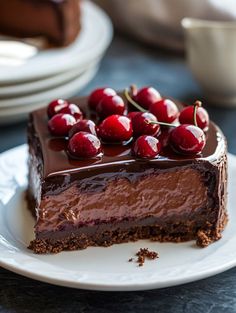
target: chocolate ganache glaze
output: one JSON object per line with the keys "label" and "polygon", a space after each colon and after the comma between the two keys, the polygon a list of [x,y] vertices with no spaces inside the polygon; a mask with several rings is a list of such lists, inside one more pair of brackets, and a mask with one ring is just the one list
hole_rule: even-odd
{"label": "chocolate ganache glaze", "polygon": [[[196,156],[191,157],[177,154],[170,149],[171,148],[162,149],[158,158],[149,160],[143,160],[134,158],[130,152],[131,144],[126,145],[112,144],[103,145],[103,156],[98,158],[82,160],[74,159],[70,158],[66,152],[68,143],[64,138],[52,137],[47,126],[48,119],[46,109],[42,109],[33,113],[34,128],[39,137],[39,140],[41,145],[44,162],[43,176],[44,178],[67,172],[71,173],[76,172],[81,172],[86,171],[86,178],[87,176],[87,168],[96,168],[98,172],[102,167],[106,167],[111,165],[111,169],[123,164],[126,165],[138,162],[141,167],[143,163],[149,163],[153,164],[157,163],[160,168],[172,167],[192,163],[193,161],[197,163],[200,160],[205,160],[212,163],[217,162],[218,158],[225,150],[225,138],[220,129],[212,122],[210,122],[209,131],[208,129],[206,144],[201,154]],[[73,99],[73,102],[79,106],[85,114],[86,118],[95,120],[94,113],[89,110],[87,104],[87,98],[80,98],[79,100]]]}
{"label": "chocolate ganache glaze", "polygon": [[[194,157],[185,156],[176,154],[168,147],[162,149],[158,158],[152,159],[137,159],[130,154],[131,144],[123,145],[113,144],[103,145],[103,155],[92,159],[72,159],[67,152],[67,139],[52,137],[48,130],[46,109],[41,109],[31,113],[28,135],[30,156],[29,161],[29,197],[31,201],[31,209],[35,212],[37,219],[35,228],[36,240],[32,242],[31,247],[36,253],[56,252],[66,249],[72,249],[83,248],[89,245],[104,245],[142,238],[155,238],[159,240],[176,241],[196,239],[200,245],[205,246],[211,242],[220,238],[220,234],[227,220],[225,208],[226,204],[226,190],[227,172],[226,143],[225,138],[221,131],[214,123],[210,122],[206,144],[201,154]],[[88,109],[87,98],[72,99],[82,110],[87,118],[96,120],[95,114]]]}

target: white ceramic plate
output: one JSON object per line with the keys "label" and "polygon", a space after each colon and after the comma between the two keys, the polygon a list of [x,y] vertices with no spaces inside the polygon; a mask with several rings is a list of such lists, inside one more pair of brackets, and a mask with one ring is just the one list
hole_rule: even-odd
{"label": "white ceramic plate", "polygon": [[39,94],[32,95],[24,98],[25,99],[17,98],[16,101],[22,100],[19,102],[17,102],[17,106],[6,108],[0,108],[0,125],[16,122],[22,120],[26,118],[29,112],[44,106],[54,98],[68,98],[78,93],[83,87],[87,85],[89,81],[91,81],[96,74],[98,69],[98,64],[87,71],[82,75],[62,85],[48,91],[45,91]]}
{"label": "white ceramic plate", "polygon": [[[71,96],[86,84],[93,78],[96,73],[98,69],[99,65],[94,66],[81,75],[75,78],[70,80],[65,83],[54,88],[30,95],[22,97],[17,97],[10,100],[0,100],[0,116],[9,115],[13,113],[20,113],[26,110],[30,111],[36,107],[37,108],[39,103],[43,103],[44,105],[49,101],[55,98],[63,97],[63,95]],[[8,106],[5,104],[9,104]]]}
{"label": "white ceramic plate", "polygon": [[[85,68],[80,67],[48,77],[42,79],[10,85],[0,86],[0,101],[2,101],[4,107],[3,99],[7,100],[16,97],[21,97],[26,95],[31,94],[52,88],[72,80],[81,75],[93,65],[95,66],[101,60],[99,59],[94,60],[91,64]],[[5,106],[9,106],[9,104],[5,104]]]}
{"label": "white ceramic plate", "polygon": [[[93,72],[98,68],[100,59],[96,61],[96,63],[92,62],[90,66],[82,73],[75,75],[66,81],[60,83],[55,85],[50,88],[48,88],[34,92],[27,91],[28,93],[20,96],[16,96],[9,98],[0,98],[0,112],[4,112],[6,110],[15,110],[19,109],[20,110],[22,106],[30,106],[35,103],[44,102],[53,98],[57,95],[59,95],[55,97],[61,97],[59,96],[67,90],[69,94],[69,90],[74,90],[75,86],[82,81],[87,81],[87,77],[91,77],[91,72]],[[53,82],[53,77],[52,80]]]}
{"label": "white ceramic plate", "polygon": [[[33,235],[33,227],[34,221],[26,206],[24,195],[27,183],[27,170],[26,166],[27,152],[27,146],[24,145],[3,153],[0,158],[0,266],[31,278],[59,285],[86,289],[115,291],[120,290],[141,290],[165,287],[186,283],[208,277],[224,271],[236,265],[236,230],[234,223],[236,216],[235,204],[236,198],[235,192],[236,184],[236,157],[229,154],[229,205],[230,221],[221,240],[204,249],[196,247],[195,242],[179,243],[159,243],[141,240],[135,243],[120,244],[107,248],[91,247],[81,251],[65,252],[55,255],[36,255],[26,248]],[[134,256],[140,247],[147,247],[159,252],[160,258],[153,261],[146,261],[143,267],[138,267],[136,263],[128,262],[129,258]]]}
{"label": "white ceramic plate", "polygon": [[[8,53],[8,48],[4,48],[4,43],[2,40],[2,46],[0,52],[0,84],[7,84],[19,81],[23,82],[29,80],[36,79],[57,74],[71,69],[75,67],[79,68],[80,67],[88,66],[90,62],[103,54],[110,43],[112,36],[112,24],[106,14],[94,4],[88,1],[82,1],[82,30],[75,42],[66,48],[62,48],[42,50],[35,50],[35,48],[31,46],[20,47],[14,48],[10,48]],[[22,52],[14,54],[16,50]],[[14,46],[18,42],[12,42]],[[23,45],[23,42],[18,41]],[[3,50],[3,56],[1,53]]]}

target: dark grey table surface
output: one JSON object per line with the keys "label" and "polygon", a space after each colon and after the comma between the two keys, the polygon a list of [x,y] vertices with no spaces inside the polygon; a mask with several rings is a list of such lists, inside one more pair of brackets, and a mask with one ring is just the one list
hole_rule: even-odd
{"label": "dark grey table surface", "polygon": [[[227,313],[236,312],[236,268],[227,271],[214,277],[185,285],[164,289],[139,292],[114,292],[110,293],[79,290],[59,287],[35,281],[15,274],[0,268],[0,313],[31,312],[115,312],[173,312],[178,313],[182,312]],[[203,99],[201,92],[186,65],[183,57],[142,46],[127,39],[116,37],[103,60],[98,74],[88,86],[79,93],[83,95],[88,94],[94,87],[106,85],[119,89],[126,87],[131,83],[135,83],[139,86],[146,85],[152,85],[158,88],[162,94],[167,94],[185,101],[192,101],[198,98]],[[229,151],[236,154],[236,109],[224,109],[206,105],[211,117],[223,130],[228,140]],[[26,142],[25,132],[26,122],[0,128],[0,152],[1,152]]]}

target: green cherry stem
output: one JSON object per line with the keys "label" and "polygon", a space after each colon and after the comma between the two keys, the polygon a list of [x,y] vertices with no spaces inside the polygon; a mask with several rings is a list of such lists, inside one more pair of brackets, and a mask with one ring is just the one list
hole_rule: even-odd
{"label": "green cherry stem", "polygon": [[127,88],[124,90],[124,94],[127,100],[135,107],[140,111],[143,112],[147,112],[147,111],[132,99],[129,94],[129,90]]}
{"label": "green cherry stem", "polygon": [[195,100],[194,107],[194,116],[193,117],[194,121],[194,125],[198,127],[197,120],[197,109],[202,106],[202,102],[198,100],[196,102]]}
{"label": "green cherry stem", "polygon": [[162,126],[174,127],[178,127],[180,125],[174,124],[173,124],[162,122],[157,121],[157,122],[152,121],[148,122],[150,121],[146,121],[147,124],[158,124]]}
{"label": "green cherry stem", "polygon": [[137,94],[138,90],[137,86],[135,84],[131,84],[133,85],[130,85],[130,91],[131,95],[133,95]]}
{"label": "green cherry stem", "polygon": [[[135,107],[140,111],[143,112],[147,112],[147,110],[146,110],[133,100],[130,95],[129,92],[128,88],[127,87],[124,91],[124,94],[127,100]],[[147,121],[146,121],[147,124],[158,124],[162,126],[175,127],[179,126],[180,125],[173,124],[162,122],[156,121],[158,122],[150,121],[151,122]],[[134,86],[133,88],[135,88]],[[132,86],[131,87],[132,89]]]}

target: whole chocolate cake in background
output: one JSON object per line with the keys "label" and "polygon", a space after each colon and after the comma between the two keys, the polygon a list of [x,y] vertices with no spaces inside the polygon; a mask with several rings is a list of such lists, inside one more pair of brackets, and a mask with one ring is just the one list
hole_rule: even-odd
{"label": "whole chocolate cake in background", "polygon": [[80,24],[80,0],[12,0],[8,1],[4,0],[0,0],[0,34],[5,35],[23,38],[28,38],[41,36],[47,39],[51,44],[59,46],[66,46],[73,42],[79,33],[81,25]]}
{"label": "whole chocolate cake in background", "polygon": [[29,207],[36,218],[35,231],[35,239],[29,244],[35,253],[55,253],[65,250],[83,249],[89,246],[108,246],[112,244],[143,239],[178,242],[195,239],[199,246],[204,247],[219,239],[227,221],[227,151],[226,140],[220,129],[213,123],[199,101],[194,105],[184,108],[179,102],[162,98],[154,88],[147,87],[138,91],[133,88],[120,97],[112,88],[101,88],[94,91],[89,97],[76,99],[71,103],[61,99],[51,102],[48,107],[31,113],[28,129],[29,157],[29,178],[28,199]]}

